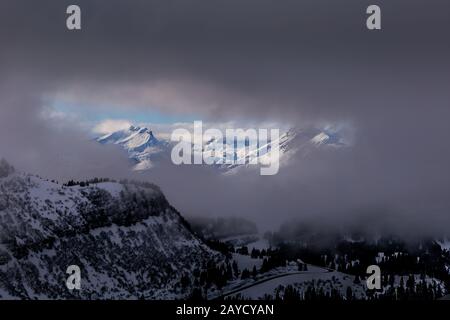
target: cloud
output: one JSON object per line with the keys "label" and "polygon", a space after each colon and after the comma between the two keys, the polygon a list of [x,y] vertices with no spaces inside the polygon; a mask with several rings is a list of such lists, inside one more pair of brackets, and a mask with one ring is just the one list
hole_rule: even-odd
{"label": "cloud", "polygon": [[96,124],[93,129],[92,129],[94,133],[101,134],[108,134],[117,131],[127,129],[131,126],[131,122],[127,120],[107,119],[105,119]]}
{"label": "cloud", "polygon": [[288,1],[280,3],[269,0],[165,1],[76,1],[82,10],[82,31],[72,32],[65,29],[65,9],[71,2],[7,0],[0,3],[0,151],[17,167],[55,177],[126,174],[129,164],[121,151],[94,145],[76,118],[42,117],[43,109],[54,102],[69,101],[95,108],[98,113],[112,109],[134,112],[157,111],[172,115],[198,115],[206,122],[226,123],[236,121],[259,123],[270,122],[299,126],[337,125],[350,123],[354,134],[351,151],[331,153],[321,152],[307,159],[300,159],[269,181],[244,174],[228,180],[211,176],[200,168],[167,168],[138,177],[157,181],[181,210],[211,214],[244,213],[260,220],[268,227],[290,217],[316,216],[319,220],[342,221],[358,220],[368,208],[388,208],[390,224],[402,229],[406,224],[415,230],[437,230],[448,224],[450,205],[448,198],[450,171],[449,127],[450,73],[448,34],[450,3],[438,0],[378,1],[382,11],[382,31],[370,32],[365,27],[365,10],[371,1],[347,0],[345,7],[339,1],[323,0]]}

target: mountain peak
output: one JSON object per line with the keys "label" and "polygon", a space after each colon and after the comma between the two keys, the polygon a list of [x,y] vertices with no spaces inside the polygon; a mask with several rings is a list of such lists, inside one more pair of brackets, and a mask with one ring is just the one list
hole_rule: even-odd
{"label": "mountain peak", "polygon": [[135,164],[134,170],[144,170],[153,166],[150,157],[153,158],[167,149],[167,144],[164,140],[160,141],[154,136],[153,131],[146,127],[143,127],[131,125],[127,129],[123,129],[103,136],[96,139],[96,141],[102,144],[115,144],[120,146],[128,152],[130,160],[131,158]]}
{"label": "mountain peak", "polygon": [[315,136],[311,139],[311,142],[318,145],[323,144],[325,144],[330,138],[331,137],[327,134],[323,132],[321,132]]}
{"label": "mountain peak", "polygon": [[127,129],[130,131],[136,132],[140,130],[141,128],[139,126],[129,125],[131,126]]}
{"label": "mountain peak", "polygon": [[151,137],[154,137],[153,132],[149,129],[146,127],[142,127],[131,125],[128,129],[128,131],[134,132],[142,134],[144,133],[148,133]]}

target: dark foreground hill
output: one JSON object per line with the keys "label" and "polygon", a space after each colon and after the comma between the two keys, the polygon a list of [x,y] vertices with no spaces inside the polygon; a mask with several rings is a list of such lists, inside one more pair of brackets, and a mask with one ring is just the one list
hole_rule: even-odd
{"label": "dark foreground hill", "polygon": [[[191,275],[193,270],[200,267],[208,261],[223,258],[192,233],[189,226],[180,215],[168,202],[158,187],[148,184],[105,182],[80,186],[65,186],[31,175],[18,173],[5,162],[1,163],[0,173],[0,299],[10,298],[33,299],[71,299],[75,298],[90,299],[102,298],[125,299],[169,299],[186,297],[191,292],[179,284]],[[67,269],[71,265],[78,265],[81,271],[81,290],[70,290],[66,287]]]}

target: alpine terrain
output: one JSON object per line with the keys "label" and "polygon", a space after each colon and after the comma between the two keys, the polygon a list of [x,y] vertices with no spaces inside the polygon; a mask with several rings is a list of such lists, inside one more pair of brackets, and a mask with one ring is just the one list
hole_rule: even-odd
{"label": "alpine terrain", "polygon": [[[211,139],[203,142],[203,148],[199,149],[194,145],[191,147],[194,154],[200,152],[204,154],[207,152],[209,157],[219,144],[223,145],[223,149],[228,157],[231,151],[231,157],[236,162],[242,164],[216,164],[215,167],[222,173],[234,173],[241,168],[247,167],[250,160],[257,158],[259,164],[268,164],[267,152],[272,149],[273,143],[278,143],[280,150],[280,162],[282,166],[285,163],[295,154],[304,157],[318,149],[325,148],[337,148],[349,145],[337,132],[326,132],[322,130],[314,128],[306,129],[292,129],[281,133],[279,140],[275,141],[269,141],[266,145],[250,144],[248,140],[244,141],[219,141],[215,139]],[[102,144],[112,144],[117,145],[124,149],[133,163],[133,170],[146,170],[150,169],[162,161],[170,161],[170,154],[174,144],[171,140],[158,139],[154,136],[153,131],[145,127],[131,126],[129,128],[113,132],[97,138],[96,141]],[[222,157],[217,157],[215,163],[219,158],[224,159]]]}
{"label": "alpine terrain", "polygon": [[[201,269],[205,263],[222,260],[222,255],[213,250],[191,232],[189,225],[168,202],[158,187],[149,183],[118,182],[95,179],[89,182],[61,184],[45,180],[37,176],[17,172],[3,159],[0,163],[0,299],[97,299],[136,299],[140,298],[157,299],[183,298],[192,293],[181,285],[188,283],[194,269]],[[81,273],[81,290],[69,290],[66,286],[67,268],[72,265],[79,266]]]}

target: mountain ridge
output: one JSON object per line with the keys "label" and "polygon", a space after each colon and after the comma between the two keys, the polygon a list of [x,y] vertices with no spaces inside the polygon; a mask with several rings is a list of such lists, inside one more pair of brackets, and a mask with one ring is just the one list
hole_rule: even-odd
{"label": "mountain ridge", "polygon": [[[65,186],[31,175],[16,172],[0,179],[0,298],[42,299],[130,299],[147,298],[164,299],[183,298],[191,293],[180,288],[180,277],[192,274],[193,269],[198,268],[210,260],[221,260],[223,256],[210,248],[192,232],[187,222],[169,203],[157,187],[148,183],[130,183],[104,182],[87,186]],[[82,279],[82,291],[69,291],[65,286],[66,268],[70,265],[80,266]]]}
{"label": "mountain ridge", "polygon": [[[238,146],[233,142],[232,154],[226,154],[236,161],[232,164],[213,164],[219,171],[226,174],[235,173],[237,169],[248,167],[250,160],[256,158],[258,163],[266,165],[269,160],[266,155],[273,143],[279,143],[281,163],[288,160],[291,155],[301,152],[304,157],[316,148],[333,147],[343,147],[347,145],[338,133],[333,133],[314,128],[306,129],[292,128],[282,133],[277,141],[271,141],[266,145],[260,146],[258,143],[255,149],[250,150],[245,142]],[[128,153],[128,157],[134,162],[133,170],[139,171],[144,170],[149,170],[162,161],[169,161],[170,158],[171,148],[175,144],[170,141],[162,139],[157,139],[150,128],[131,125],[129,128],[112,132],[95,139],[99,144],[113,144],[121,147]],[[216,150],[218,144],[225,145],[229,142],[218,141],[214,138],[204,142],[202,149],[198,151],[193,144],[193,152],[208,153],[209,157],[212,150]],[[216,157],[216,161],[224,158]],[[226,152],[230,151],[225,148]]]}

